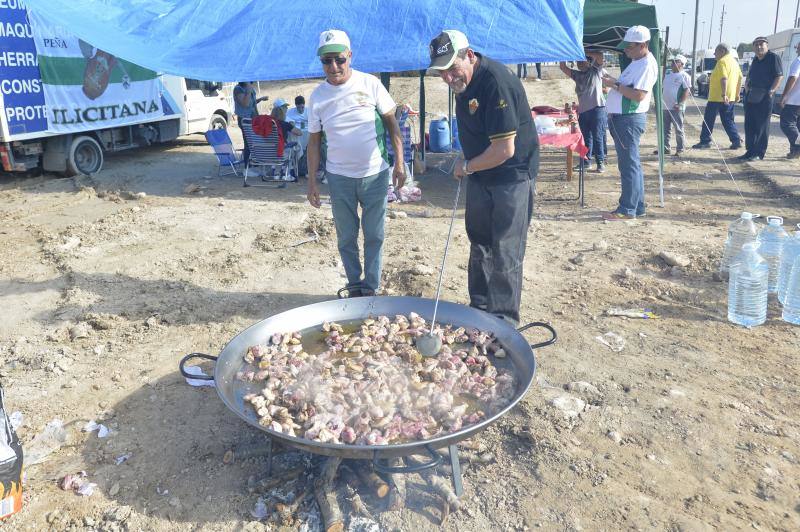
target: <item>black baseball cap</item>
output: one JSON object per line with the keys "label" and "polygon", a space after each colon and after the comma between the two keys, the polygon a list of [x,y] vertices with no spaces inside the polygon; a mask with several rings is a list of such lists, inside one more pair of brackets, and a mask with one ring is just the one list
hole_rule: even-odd
{"label": "black baseball cap", "polygon": [[468,48],[469,44],[465,35],[461,32],[457,30],[444,30],[430,42],[429,49],[431,62],[428,68],[439,70],[446,70],[451,66],[460,50]]}

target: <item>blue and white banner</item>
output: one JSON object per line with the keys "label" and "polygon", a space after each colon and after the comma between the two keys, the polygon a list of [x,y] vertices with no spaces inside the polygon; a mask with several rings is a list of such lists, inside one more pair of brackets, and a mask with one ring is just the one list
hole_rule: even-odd
{"label": "blue and white banner", "polygon": [[1,0],[0,5],[0,91],[2,95],[4,115],[11,135],[39,132],[47,130],[47,112],[44,93],[39,72],[37,54],[31,27],[28,21],[26,8],[20,0]]}

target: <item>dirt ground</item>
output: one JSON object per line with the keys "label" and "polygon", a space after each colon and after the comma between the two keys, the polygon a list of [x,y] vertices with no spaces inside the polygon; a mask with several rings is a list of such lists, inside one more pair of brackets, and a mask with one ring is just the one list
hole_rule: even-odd
{"label": "dirt ground", "polygon": [[[728,224],[743,210],[784,216],[787,227],[800,222],[797,162],[779,161],[787,141],[775,135],[767,168],[780,169],[782,184],[756,166],[729,163],[734,183],[716,151],[692,151],[665,166],[665,207],[658,204],[653,115],[643,145],[650,216],[637,221],[605,223],[599,215],[615,206],[620,187],[614,154],[606,174],[588,173],[585,209],[573,200],[578,181],[564,181],[564,152],[544,150],[525,264],[522,320],[549,322],[559,331],[556,345],[538,350],[536,384],[514,410],[473,440],[493,453],[491,464],[465,463],[463,508],[448,517],[445,530],[800,530],[799,328],[781,321],[779,305],[771,299],[767,324],[748,330],[726,321],[726,284],[714,280]],[[51,176],[0,179],[0,373],[9,412],[20,411],[25,418],[18,432],[27,447],[52,419],[63,420],[69,439],[37,465],[26,466],[25,508],[0,526],[4,530],[263,530],[277,527],[252,516],[266,462],[262,454],[223,463],[225,451],[262,443],[265,437],[226,409],[213,388],[188,386],[176,369],[181,356],[193,352],[218,353],[230,338],[253,323],[287,309],[329,299],[346,283],[336,248],[329,204],[316,211],[306,203],[304,182],[282,190],[244,188],[236,177],[217,177],[214,157],[200,135],[169,145],[109,156],[101,175],[72,179]],[[434,296],[436,276],[413,273],[417,263],[438,270],[456,183],[444,174],[449,156],[430,154],[427,173],[417,177],[424,194],[420,203],[390,205],[383,280],[389,294]],[[439,528],[440,505],[419,475],[410,475],[406,510],[386,512],[384,500],[361,493],[374,520],[355,518],[342,494],[349,530],[427,530]],[[463,198],[442,290],[444,299],[466,304],[467,239],[463,228]],[[547,79],[525,82],[531,105],[560,105],[573,98],[571,81]],[[58,479],[83,469],[98,488],[89,498],[59,489]],[[428,110],[446,113],[446,89],[436,78],[427,78]],[[393,96],[416,107],[417,78],[392,79]],[[308,94],[314,81],[269,85],[272,98]],[[606,316],[611,308],[649,308],[660,318],[645,320]],[[625,347],[615,352],[596,338],[611,331],[622,337]],[[278,471],[310,457],[291,452],[275,458]],[[112,430],[106,439],[80,430],[91,419]],[[685,267],[670,267],[658,255],[667,250],[689,259]],[[313,504],[297,527],[313,531],[319,526]],[[698,115],[690,109],[688,142],[696,143]],[[263,496],[268,508],[287,493],[287,485]],[[316,230],[320,240],[302,244]],[[716,140],[728,147],[718,126]]]}

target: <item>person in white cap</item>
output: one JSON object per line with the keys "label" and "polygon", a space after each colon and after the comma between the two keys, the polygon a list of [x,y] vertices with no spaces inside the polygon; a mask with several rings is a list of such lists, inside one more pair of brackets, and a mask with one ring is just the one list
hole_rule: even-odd
{"label": "person in white cap", "polygon": [[[386,141],[387,130],[396,156],[391,178],[396,191],[406,182],[401,131],[394,115],[396,105],[388,92],[376,77],[353,69],[350,39],[342,30],[326,30],[320,34],[317,51],[326,78],[311,94],[309,100],[308,185],[307,198],[312,206],[319,208],[321,204],[316,178],[320,160],[320,151],[323,131],[327,142],[326,174],[339,250],[348,283],[340,293],[341,297],[373,296],[380,287],[384,230],[390,177]],[[364,265],[360,263],[358,242],[359,224],[364,230]],[[361,205],[361,220],[357,212]]]}
{"label": "person in white cap", "polygon": [[291,157],[294,161],[294,165],[292,181],[297,181],[299,174],[299,162],[302,154],[302,150],[299,137],[303,134],[301,130],[293,124],[286,120],[289,106],[288,102],[282,98],[277,98],[274,102],[270,116],[275,119],[278,125],[281,129],[281,134],[286,144],[285,157]]}
{"label": "person in white cap", "polygon": [[652,98],[652,90],[658,76],[658,67],[655,59],[648,49],[651,36],[649,29],[643,26],[632,26],[626,32],[624,39],[619,47],[631,61],[617,79],[607,74],[603,78],[604,85],[610,88],[607,98],[607,108],[609,120],[609,130],[614,141],[621,182],[621,194],[618,207],[614,211],[604,214],[603,218],[610,221],[632,219],[646,215],[645,204],[644,178],[640,160],[639,144],[646,125],[646,118]]}
{"label": "person in white cap", "polygon": [[[684,69],[687,60],[685,56],[679,54],[671,60],[671,71],[664,77],[662,94],[663,106],[662,114],[663,118],[663,127],[664,149],[665,153],[670,154],[670,138],[673,125],[676,133],[676,147],[675,156],[679,155],[684,151],[685,145],[684,124],[685,104],[691,89],[691,79]],[[658,153],[657,149],[654,154]]]}

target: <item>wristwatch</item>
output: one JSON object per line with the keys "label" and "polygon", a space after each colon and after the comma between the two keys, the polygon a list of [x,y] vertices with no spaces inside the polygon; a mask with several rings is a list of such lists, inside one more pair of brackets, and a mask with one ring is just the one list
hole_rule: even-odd
{"label": "wristwatch", "polygon": [[620,88],[620,82],[618,81],[617,80],[614,84],[614,88],[617,90],[621,89]]}
{"label": "wristwatch", "polygon": [[464,159],[462,165],[462,170],[465,175],[469,175],[473,173],[473,172],[468,171],[468,160]]}

